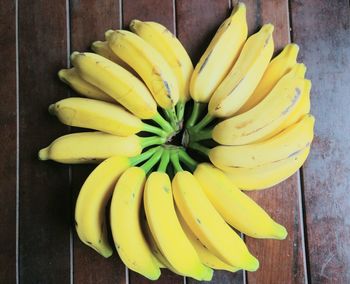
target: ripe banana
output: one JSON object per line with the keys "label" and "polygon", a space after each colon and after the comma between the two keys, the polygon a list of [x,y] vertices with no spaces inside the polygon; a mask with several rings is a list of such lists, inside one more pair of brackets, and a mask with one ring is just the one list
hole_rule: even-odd
{"label": "ripe banana", "polygon": [[129,160],[125,157],[119,156],[115,156],[106,160],[96,167],[83,184],[78,197],[75,210],[75,224],[78,235],[82,242],[91,247],[103,256],[108,257],[112,255],[113,251],[108,242],[105,215],[105,210],[107,203],[111,196],[115,185],[120,176],[129,166]]}
{"label": "ripe banana", "polygon": [[49,146],[40,150],[38,155],[40,160],[53,160],[57,162],[69,164],[86,163],[97,163],[110,157],[120,155],[127,157],[132,157],[141,153],[142,149],[142,138],[135,135],[124,137],[117,136],[101,132],[84,132],[80,133],[74,133],[62,136],[53,141]]}
{"label": "ripe banana", "polygon": [[225,120],[217,124],[213,130],[212,136],[215,141],[223,145],[241,145],[248,144],[253,142],[260,141],[274,133],[288,118],[290,114],[298,105],[300,103],[306,80],[299,76],[301,70],[305,70],[304,64],[296,64],[291,71],[282,78],[264,100],[255,107],[244,113]]}
{"label": "ripe banana", "polygon": [[285,239],[287,235],[287,231],[284,227],[277,223],[253,200],[237,188],[224,173],[210,164],[207,163],[203,163],[198,165],[194,173],[195,178],[199,181],[205,193],[210,201],[226,222],[246,235],[256,238],[260,238]]}
{"label": "ripe banana", "polygon": [[209,157],[212,163],[218,167],[225,166],[239,168],[241,167],[246,168],[251,168],[285,159],[302,150],[310,146],[313,139],[313,131],[315,119],[312,115],[305,115],[300,121],[290,126],[275,136],[262,142],[252,144],[236,146],[216,146],[209,151]]}
{"label": "ripe banana", "polygon": [[68,85],[74,90],[78,93],[86,97],[99,100],[110,102],[116,102],[113,98],[109,96],[101,90],[81,78],[78,73],[76,69],[77,68],[72,68],[68,69],[61,69],[58,73],[60,80]]}
{"label": "ripe banana", "polygon": [[191,173],[186,171],[178,171],[172,182],[174,198],[178,209],[193,232],[204,245],[214,254],[223,261],[232,266],[250,271],[256,271],[259,266],[258,260],[250,254],[244,242],[237,233],[228,226],[213,206],[205,195],[199,183]]}
{"label": "ripe banana", "polygon": [[71,56],[71,60],[73,64],[77,69],[82,78],[102,90],[117,101],[135,115],[142,119],[151,119],[157,115],[157,105],[146,87],[143,83],[129,72],[117,64],[99,55],[92,53],[82,53],[74,52]]}
{"label": "ripe banana", "polygon": [[131,167],[124,172],[119,179],[115,187],[111,203],[110,212],[110,219],[113,239],[119,255],[121,259],[128,268],[141,274],[151,280],[157,280],[161,273],[155,257],[147,243],[142,231],[139,217],[144,185],[146,178],[145,171],[139,167]]}
{"label": "ripe banana", "polygon": [[244,113],[249,110],[255,106],[265,98],[281,78],[290,71],[297,62],[296,61],[299,50],[299,46],[293,43],[292,43],[285,46],[281,53],[272,60],[269,64],[261,80],[251,96],[249,98],[246,103],[242,106],[236,114]]}
{"label": "ripe banana", "polygon": [[249,37],[244,46],[236,62],[228,74],[215,91],[209,102],[208,111],[213,117],[230,117],[238,111],[246,102],[255,90],[267,67],[273,54],[274,46],[272,34],[275,26],[267,24],[261,28],[259,32]]}
{"label": "ripe banana", "polygon": [[173,200],[171,184],[169,177],[166,173],[160,172],[151,173],[146,182],[144,194],[144,206],[148,223],[153,236],[158,246],[165,257],[174,268],[180,273],[198,280],[211,280],[213,271],[202,264],[195,250],[183,231],[180,224],[175,211]]}
{"label": "ripe banana", "polygon": [[106,32],[106,38],[111,49],[114,53],[136,71],[147,85],[158,105],[165,109],[171,110],[179,100],[179,91],[176,78],[172,70],[160,53],[144,40],[138,36],[131,32],[123,30],[111,31],[112,30]]}
{"label": "ripe banana", "polygon": [[275,185],[281,182],[286,179],[292,175],[302,166],[306,159],[310,151],[310,147],[309,147],[301,151],[286,159],[272,163],[263,165],[258,167],[250,168],[239,168],[227,167],[221,168],[225,173],[235,185],[239,188],[243,190],[258,190],[267,188]]}
{"label": "ripe banana", "polygon": [[176,77],[179,90],[179,101],[184,102],[188,101],[190,99],[189,90],[189,84],[193,70],[193,66],[190,58],[182,44],[165,26],[155,22],[144,22],[137,20],[133,20],[130,24],[130,30],[134,32],[148,43],[161,54],[161,55],[172,69]]}
{"label": "ripe banana", "polygon": [[235,62],[246,40],[248,32],[246,17],[246,6],[242,3],[238,3],[229,18],[228,18],[222,23],[199,62],[196,66],[193,73],[190,84],[190,94],[194,101],[199,102],[208,103],[212,95],[215,90],[225,77]]}

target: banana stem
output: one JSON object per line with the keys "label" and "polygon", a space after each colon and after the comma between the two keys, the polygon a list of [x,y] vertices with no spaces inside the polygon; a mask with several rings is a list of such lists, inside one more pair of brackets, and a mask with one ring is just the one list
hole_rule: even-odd
{"label": "banana stem", "polygon": [[205,105],[205,104],[198,102],[194,101],[194,103],[191,115],[186,124],[186,128],[190,128],[194,126],[198,119]]}
{"label": "banana stem", "polygon": [[174,128],[170,125],[168,121],[163,118],[158,112],[152,119],[154,121],[168,134],[172,133],[174,132]]}
{"label": "banana stem", "polygon": [[206,156],[209,156],[210,149],[196,142],[192,142],[194,143],[190,143],[189,146],[191,148]]}
{"label": "banana stem", "polygon": [[165,143],[166,142],[166,138],[164,137],[154,136],[150,136],[152,137],[140,137],[140,144],[142,149],[143,149],[150,146],[156,145],[160,145]]}
{"label": "banana stem", "polygon": [[179,101],[176,106],[176,110],[178,122],[181,124],[182,124],[184,117],[186,102],[184,101]]}
{"label": "banana stem", "polygon": [[161,137],[166,137],[168,133],[163,130],[157,127],[150,125],[146,123],[143,123],[142,131],[143,129],[143,131],[155,134]]}
{"label": "banana stem", "polygon": [[176,172],[180,172],[183,171],[183,168],[182,168],[180,163],[178,154],[178,150],[173,150],[170,155],[170,159]]}
{"label": "banana stem", "polygon": [[199,132],[201,130],[209,124],[214,118],[213,116],[208,113],[204,116],[204,117],[199,123],[192,127],[193,131]]}
{"label": "banana stem", "polygon": [[169,119],[170,123],[172,127],[175,131],[179,130],[179,124],[175,109],[173,106],[171,109],[164,109],[165,113]]}
{"label": "banana stem", "polygon": [[142,168],[145,172],[147,174],[149,172],[160,159],[162,155],[163,151],[163,147],[159,147],[157,150],[150,159],[141,166],[139,167]]}
{"label": "banana stem", "polygon": [[146,160],[152,156],[160,147],[159,145],[158,147],[154,147],[143,153],[137,156],[129,158],[129,160],[130,166],[134,166]]}
{"label": "banana stem", "polygon": [[165,173],[170,160],[170,153],[169,149],[164,149],[163,153],[162,154],[161,160],[157,170],[159,172],[163,172]]}
{"label": "banana stem", "polygon": [[193,133],[191,130],[190,135],[190,140],[191,142],[195,142],[205,140],[211,139],[212,137],[212,135],[213,129],[211,128],[197,132]]}
{"label": "banana stem", "polygon": [[180,161],[184,163],[193,173],[198,164],[193,158],[189,156],[185,150],[181,149],[180,149],[178,153],[178,154]]}

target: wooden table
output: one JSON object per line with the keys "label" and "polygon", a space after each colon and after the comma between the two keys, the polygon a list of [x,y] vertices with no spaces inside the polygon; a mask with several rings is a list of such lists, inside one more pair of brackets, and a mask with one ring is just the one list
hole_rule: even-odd
{"label": "wooden table", "polygon": [[[79,241],[72,225],[72,214],[76,197],[82,182],[93,167],[87,166],[67,166],[49,162],[43,163],[36,158],[37,150],[59,136],[71,130],[46,113],[49,104],[74,94],[57,79],[57,71],[69,64],[69,55],[73,50],[86,51],[93,40],[103,39],[105,29],[126,27],[132,18],[158,21],[176,33],[187,49],[195,64],[219,25],[235,4],[227,0],[148,0],[138,1],[126,0],[16,1],[4,0],[0,7],[1,73],[1,93],[0,115],[1,127],[0,178],[0,283],[78,283],[147,283],[145,279],[126,269],[116,255],[105,260]],[[299,60],[308,66],[307,77],[312,80],[312,112],[316,117],[316,135],[309,158],[301,171],[274,188],[250,194],[275,218],[287,227],[289,234],[285,241],[260,240],[245,238],[250,250],[260,259],[261,267],[257,273],[239,273],[216,272],[212,283],[350,283],[350,222],[348,216],[350,209],[350,118],[350,14],[349,1],[343,0],[246,0],[250,33],[255,32],[263,23],[272,22],[275,26],[274,38],[277,51],[290,41],[298,43],[301,47]],[[164,270],[158,283],[196,283],[191,279],[185,279]]]}

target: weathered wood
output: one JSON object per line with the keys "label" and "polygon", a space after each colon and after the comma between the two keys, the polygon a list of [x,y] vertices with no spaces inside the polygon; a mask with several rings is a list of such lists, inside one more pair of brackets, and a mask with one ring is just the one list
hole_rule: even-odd
{"label": "weathered wood", "polygon": [[37,159],[37,151],[42,147],[46,146],[54,139],[66,132],[67,128],[58,122],[56,118],[50,116],[47,111],[49,104],[67,95],[67,91],[57,78],[56,74],[58,69],[66,64],[66,47],[67,43],[66,16],[66,1],[32,1],[25,0],[18,1],[19,21],[19,120],[19,230],[19,282],[24,283],[70,283],[70,194],[68,172],[68,168],[56,163],[42,162]]}
{"label": "weathered wood", "polygon": [[[98,40],[104,40],[104,32],[111,28],[116,29],[120,27],[120,19],[119,1],[106,0],[102,1],[81,1],[71,0],[70,18],[71,28],[70,32],[71,46],[71,52],[75,50],[82,51],[90,51],[91,42]],[[105,259],[90,248],[82,243],[73,228],[74,234],[73,258],[74,280],[77,283],[126,283],[126,278],[125,267],[118,255],[115,251],[112,257]],[[91,165],[73,165],[71,177],[73,196],[72,195],[73,211],[81,187],[87,177],[95,167]],[[84,129],[72,128],[72,132],[81,131]],[[76,95],[73,91],[69,94],[72,96]]]}
{"label": "weathered wood", "polygon": [[16,94],[16,9],[14,1],[4,1],[0,7],[0,43],[1,47],[0,60],[1,64],[0,67],[1,77],[0,92],[2,99],[0,106],[0,122],[1,128],[0,145],[2,145],[2,149],[0,153],[0,158],[2,162],[0,165],[0,229],[2,233],[0,235],[0,278],[2,283],[14,283],[16,280],[16,165],[17,145],[16,141],[17,137]]}
{"label": "weathered wood", "polygon": [[[287,239],[282,241],[272,240],[262,240],[246,237],[246,241],[247,245],[251,251],[260,261],[260,267],[258,271],[254,273],[247,273],[247,279],[248,283],[303,283],[305,279],[303,248],[302,226],[300,212],[299,196],[300,192],[298,174],[296,174],[282,183],[270,189],[248,194],[259,204],[269,212],[276,221],[282,224],[287,228],[288,234]],[[264,23],[272,23],[275,27],[273,35],[275,47],[275,51],[279,52],[286,44],[290,42],[288,6],[288,1],[261,1],[249,0],[245,2],[247,9],[247,14],[250,33],[257,31]]]}
{"label": "weathered wood", "polygon": [[306,222],[310,271],[310,279],[312,283],[350,283],[350,225],[348,217],[350,210],[350,200],[349,196],[350,182],[350,160],[349,156],[350,144],[349,136],[350,130],[349,110],[350,98],[350,79],[349,75],[350,65],[350,11],[349,2],[345,0],[330,1],[322,0],[311,0],[307,1],[291,1],[291,9],[294,41],[301,45],[300,58],[308,67],[307,76],[312,80],[313,86],[311,100],[311,112],[316,116],[315,137],[311,152],[307,162],[303,168],[303,172]]}

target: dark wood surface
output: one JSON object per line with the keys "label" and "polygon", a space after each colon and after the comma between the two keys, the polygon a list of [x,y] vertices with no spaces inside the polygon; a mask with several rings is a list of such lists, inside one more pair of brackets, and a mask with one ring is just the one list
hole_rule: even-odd
{"label": "dark wood surface", "polygon": [[[194,63],[198,61],[217,28],[237,1],[189,0],[105,0],[23,1],[8,1],[0,6],[1,77],[0,92],[2,99],[0,106],[1,143],[0,190],[0,283],[47,283],[151,283],[142,277],[126,269],[116,253],[109,259],[104,259],[80,242],[72,225],[75,201],[80,187],[93,166],[66,166],[51,162],[39,162],[36,157],[37,150],[62,134],[77,130],[63,126],[47,113],[48,104],[75,94],[57,79],[57,71],[68,66],[68,56],[74,50],[88,50],[92,40],[103,40],[105,29],[126,27],[133,18],[158,21],[176,33],[188,51]],[[302,170],[281,184],[264,191],[249,194],[277,220],[288,228],[289,235],[285,241],[270,241],[245,238],[249,249],[260,259],[261,269],[254,273],[239,273],[216,272],[212,283],[350,283],[350,223],[346,215],[350,210],[350,160],[348,155],[350,148],[350,121],[349,117],[350,93],[350,2],[343,0],[290,0],[246,0],[250,33],[255,32],[263,23],[272,22],[275,26],[274,38],[277,51],[291,40],[301,45],[299,60],[308,66],[307,77],[312,80],[312,112],[316,117],[315,141],[310,156]],[[165,271],[158,283],[198,283]]]}

